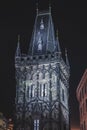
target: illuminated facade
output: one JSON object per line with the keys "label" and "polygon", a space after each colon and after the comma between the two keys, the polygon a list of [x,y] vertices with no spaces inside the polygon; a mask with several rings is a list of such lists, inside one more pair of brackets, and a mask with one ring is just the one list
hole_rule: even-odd
{"label": "illuminated facade", "polygon": [[79,84],[76,91],[77,98],[79,102],[79,106],[80,118],[80,130],[87,130],[87,68],[86,71],[85,71]]}
{"label": "illuminated facade", "polygon": [[64,61],[61,54],[61,50],[59,44],[58,36],[55,38],[54,28],[52,19],[51,14],[51,10],[49,9],[48,11],[44,12],[39,12],[37,11],[34,28],[30,44],[29,51],[27,55],[21,54],[20,45],[20,40],[18,40],[18,44],[15,56],[16,81],[16,129],[19,130],[69,130],[69,106],[68,102],[69,98],[69,84],[70,68],[67,56],[67,51],[66,54],[66,61]]}

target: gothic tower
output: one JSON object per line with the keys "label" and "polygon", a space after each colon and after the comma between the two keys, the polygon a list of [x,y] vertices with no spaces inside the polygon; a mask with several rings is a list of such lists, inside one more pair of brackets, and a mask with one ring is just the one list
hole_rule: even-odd
{"label": "gothic tower", "polygon": [[15,102],[16,106],[16,129],[19,130],[69,130],[69,102],[68,104],[69,96],[69,83],[70,69],[68,60],[66,51],[66,61],[64,61],[61,54],[61,50],[59,44],[58,35],[55,37],[53,21],[52,20],[51,11],[50,9],[47,11],[41,12],[37,12],[34,28],[31,40],[28,54],[26,55],[21,54],[20,45],[20,41],[18,37],[18,44],[15,56],[16,81],[16,98]]}

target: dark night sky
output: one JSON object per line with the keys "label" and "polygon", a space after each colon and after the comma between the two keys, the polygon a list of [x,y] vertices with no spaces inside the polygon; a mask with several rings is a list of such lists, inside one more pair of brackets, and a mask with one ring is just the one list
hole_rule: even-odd
{"label": "dark night sky", "polygon": [[[15,2],[11,1],[4,2],[1,4],[0,2],[0,89],[0,111],[3,112],[6,117],[10,117],[13,116],[14,110],[15,87],[15,75],[14,60],[14,56],[17,43],[17,35],[20,34],[21,36],[21,44],[22,52],[26,52],[28,49],[29,44],[31,37],[32,32],[36,13],[36,1],[34,0],[29,0],[25,2],[19,1]],[[87,13],[87,8],[85,7],[85,3],[79,3],[75,1],[71,2],[71,3],[67,1],[66,2],[62,0],[54,0],[51,2],[52,8],[52,15],[55,28],[56,30],[58,27],[59,33],[59,40],[63,55],[64,55],[64,50],[66,47],[68,51],[68,55],[70,63],[71,70],[70,83],[70,108],[71,122],[72,126],[78,126],[79,124],[79,110],[78,103],[76,97],[76,89],[85,70],[87,66],[87,60],[86,58],[87,54],[87,50],[86,46],[87,42],[87,21],[86,17],[87,17],[86,11]],[[48,9],[48,4],[47,0],[43,0],[39,1],[39,8],[40,10],[44,10]]]}

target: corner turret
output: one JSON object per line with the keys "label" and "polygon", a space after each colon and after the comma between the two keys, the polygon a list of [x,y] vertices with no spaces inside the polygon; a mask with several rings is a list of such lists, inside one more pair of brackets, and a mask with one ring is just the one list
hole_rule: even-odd
{"label": "corner turret", "polygon": [[15,55],[15,59],[17,57],[19,57],[21,56],[20,43],[20,35],[18,35],[18,40],[17,47]]}

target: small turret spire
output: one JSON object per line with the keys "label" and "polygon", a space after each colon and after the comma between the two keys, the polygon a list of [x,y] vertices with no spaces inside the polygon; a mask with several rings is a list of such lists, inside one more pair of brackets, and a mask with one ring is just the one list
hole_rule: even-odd
{"label": "small turret spire", "polygon": [[69,68],[70,68],[69,62],[67,54],[67,49],[65,47],[65,51],[66,63]]}
{"label": "small turret spire", "polygon": [[58,30],[57,28],[56,35],[56,41],[58,52],[61,53],[60,45],[59,44],[58,34]]}
{"label": "small turret spire", "polygon": [[58,30],[57,28],[56,34],[56,38],[58,41]]}
{"label": "small turret spire", "polygon": [[20,35],[18,35],[18,44],[20,41]]}
{"label": "small turret spire", "polygon": [[18,40],[17,47],[15,55],[16,57],[20,57],[21,56],[20,43],[20,35],[18,35]]}

